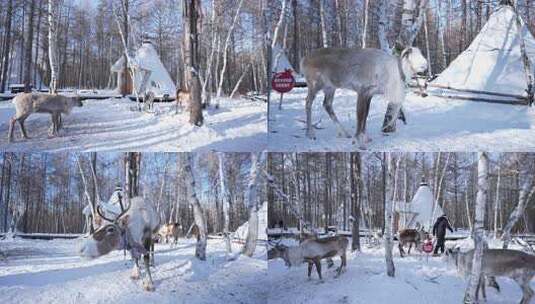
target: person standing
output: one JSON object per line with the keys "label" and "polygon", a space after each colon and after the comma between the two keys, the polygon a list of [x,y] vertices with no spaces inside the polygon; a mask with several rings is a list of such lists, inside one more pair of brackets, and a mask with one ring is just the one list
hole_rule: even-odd
{"label": "person standing", "polygon": [[434,251],[434,256],[438,256],[438,252],[439,248],[441,250],[441,254],[444,253],[445,249],[445,243],[446,229],[450,230],[450,232],[454,232],[446,215],[446,214],[444,214],[438,218],[437,219],[433,227],[433,236],[436,236],[437,240]]}

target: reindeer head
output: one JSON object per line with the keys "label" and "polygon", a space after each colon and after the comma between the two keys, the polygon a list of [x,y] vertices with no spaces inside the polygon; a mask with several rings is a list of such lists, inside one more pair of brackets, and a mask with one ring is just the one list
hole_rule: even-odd
{"label": "reindeer head", "polygon": [[104,224],[85,240],[79,250],[80,255],[87,258],[96,258],[109,253],[113,250],[118,249],[125,248],[127,244],[125,243],[128,223],[129,219],[129,215],[126,214],[131,206],[130,204],[127,208],[123,209],[117,217],[113,219],[106,217],[100,206],[97,207],[97,211],[98,215],[109,223]]}
{"label": "reindeer head", "polygon": [[414,47],[409,47],[402,51],[400,58],[402,63],[403,71],[408,81],[414,74],[423,73],[428,69],[428,63],[426,59],[418,48]]}
{"label": "reindeer head", "polygon": [[77,95],[77,96],[72,97],[70,98],[71,102],[71,105],[74,107],[82,107],[83,105],[82,101],[82,97]]}

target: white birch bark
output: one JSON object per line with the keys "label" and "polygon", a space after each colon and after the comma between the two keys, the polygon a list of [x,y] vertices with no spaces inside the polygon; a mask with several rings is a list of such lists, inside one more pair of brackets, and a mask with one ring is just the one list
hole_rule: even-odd
{"label": "white birch bark", "polygon": [[249,180],[245,195],[246,204],[249,209],[248,231],[244,247],[242,251],[244,255],[251,257],[253,255],[256,248],[256,244],[258,237],[258,213],[260,202],[257,193],[257,187],[259,172],[259,167],[261,167],[263,163],[264,153],[259,155],[255,154],[251,154],[251,166],[249,176]]}
{"label": "white birch bark", "polygon": [[387,38],[387,26],[388,22],[387,17],[387,9],[388,1],[384,0],[378,0],[378,18],[379,16],[378,25],[378,35],[380,47],[383,51],[390,53],[391,53],[390,47]]}
{"label": "white birch bark", "polygon": [[[528,203],[535,194],[535,184],[533,174],[527,170],[523,169],[518,177],[523,179],[523,180],[519,194],[519,199],[517,205],[510,215],[506,225],[503,230],[502,241],[503,239],[503,248],[507,249],[509,244],[511,240],[511,236],[512,230],[516,224],[524,214]],[[533,159],[528,161],[533,162]],[[526,162],[525,158],[523,161]]]}
{"label": "white birch bark", "polygon": [[238,7],[234,16],[232,24],[228,31],[223,50],[223,65],[221,69],[219,83],[217,91],[217,95],[218,99],[216,107],[217,107],[219,103],[219,99],[222,95],[222,89],[226,71],[227,67],[228,57],[228,51],[231,37],[240,15],[240,13],[244,0],[240,0],[238,6]]}
{"label": "white birch bark", "polygon": [[486,152],[481,152],[477,154],[479,158],[478,163],[478,186],[476,198],[476,204],[473,237],[475,248],[472,263],[472,267],[470,276],[465,293],[464,299],[464,303],[475,303],[477,288],[480,281],[483,252],[485,246],[484,231],[484,221],[489,184],[488,186],[488,157]]}
{"label": "white birch bark", "polygon": [[235,98],[235,94],[237,93],[240,86],[244,78],[248,72],[251,67],[251,64],[249,64],[246,69],[245,68],[241,75],[234,87],[232,91],[230,96],[231,98]]}
{"label": "white birch bark", "polygon": [[323,48],[327,48],[329,47],[327,31],[326,25],[325,14],[325,7],[324,0],[319,0],[320,4],[320,18],[322,33],[322,42]]}
{"label": "white birch bark", "polygon": [[428,0],[421,0],[418,7],[418,15],[416,15],[416,4],[414,0],[404,0],[404,12],[402,16],[402,28],[400,32],[399,36],[397,40],[397,44],[402,48],[404,48],[412,45],[421,27],[424,20],[425,12],[428,5]]}
{"label": "white birch bark", "polygon": [[283,0],[281,3],[281,13],[280,13],[278,21],[275,27],[272,42],[272,48],[275,47],[279,39],[280,34],[282,29],[282,26],[284,23],[286,12],[287,4],[287,0]]}
{"label": "white birch bark", "polygon": [[393,261],[393,228],[392,230],[393,222],[393,200],[395,197],[395,189],[394,189],[396,182],[396,175],[395,168],[393,168],[393,161],[391,153],[386,153],[386,166],[387,176],[385,188],[387,192],[387,198],[385,204],[385,225],[384,229],[385,233],[384,238],[385,242],[384,246],[385,248],[385,258],[387,274],[390,278],[395,276],[395,267]]}
{"label": "white birch bark", "polygon": [[51,73],[51,78],[49,86],[50,93],[57,94],[57,83],[59,75],[58,48],[57,50],[57,35],[58,5],[57,0],[48,0],[48,21],[49,25],[48,34],[49,57]]}
{"label": "white birch bark", "polygon": [[219,164],[220,191],[223,204],[224,225],[223,229],[224,239],[225,237],[226,251],[228,253],[232,253],[232,248],[230,239],[229,226],[229,209],[230,209],[225,183],[225,162],[224,155],[221,151],[217,153]]}
{"label": "white birch bark", "polygon": [[500,202],[499,199],[500,195],[500,191],[501,171],[501,166],[498,167],[498,172],[496,189],[496,193],[494,211],[494,238],[498,238],[498,232],[499,228],[498,223],[498,218]]}
{"label": "white birch bark", "polygon": [[364,19],[362,33],[362,38],[361,42],[362,48],[366,48],[367,46],[367,40],[368,24],[369,4],[369,0],[364,0],[364,9],[363,13],[364,15]]}
{"label": "white birch bark", "polygon": [[194,221],[198,228],[198,234],[196,247],[195,251],[195,255],[198,259],[202,260],[206,260],[207,232],[206,227],[206,221],[203,209],[196,194],[195,182],[193,170],[194,165],[193,160],[193,156],[191,153],[187,153],[183,157],[185,159],[183,164],[186,184],[188,188],[188,199],[189,203],[193,208],[194,217]]}
{"label": "white birch bark", "polygon": [[465,205],[468,222],[469,226],[469,230],[472,231],[473,229],[472,221],[469,207],[468,192],[468,183],[469,182],[465,181],[465,190],[466,188],[465,197]]}

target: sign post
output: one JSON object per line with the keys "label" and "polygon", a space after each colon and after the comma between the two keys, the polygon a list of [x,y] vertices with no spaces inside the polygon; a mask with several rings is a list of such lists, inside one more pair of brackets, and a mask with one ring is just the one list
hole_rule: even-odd
{"label": "sign post", "polygon": [[283,94],[289,92],[294,88],[295,84],[295,79],[292,74],[292,70],[288,69],[283,72],[276,73],[273,77],[272,82],[272,89],[280,93],[279,110],[281,110],[282,106]]}
{"label": "sign post", "polygon": [[433,244],[431,240],[429,239],[427,239],[423,245],[423,250],[426,254],[426,263],[428,263],[428,259],[429,255],[433,250]]}

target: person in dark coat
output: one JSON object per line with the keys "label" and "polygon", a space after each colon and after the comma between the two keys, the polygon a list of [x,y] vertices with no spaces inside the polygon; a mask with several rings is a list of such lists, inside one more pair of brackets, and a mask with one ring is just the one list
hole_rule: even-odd
{"label": "person in dark coat", "polygon": [[443,254],[445,250],[445,243],[446,229],[450,230],[450,232],[454,232],[447,217],[444,213],[443,215],[438,218],[437,219],[433,227],[433,236],[436,236],[437,240],[434,251],[434,255],[438,255],[438,250],[440,249]]}

